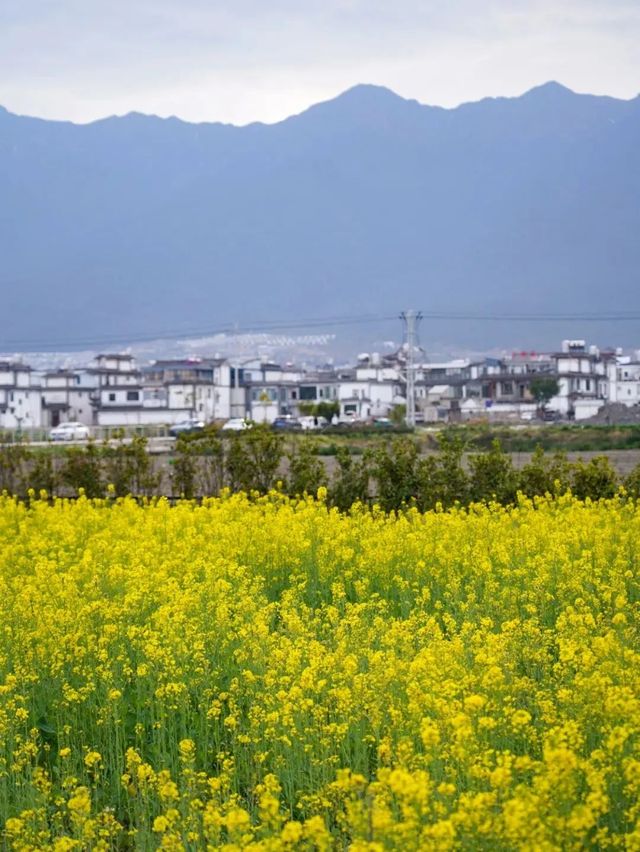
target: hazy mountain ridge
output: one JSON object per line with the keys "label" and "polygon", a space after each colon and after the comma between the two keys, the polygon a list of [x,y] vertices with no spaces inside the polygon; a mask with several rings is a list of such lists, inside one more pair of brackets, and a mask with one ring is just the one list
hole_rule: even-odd
{"label": "hazy mountain ridge", "polygon": [[[427,310],[609,312],[640,305],[640,97],[630,101],[576,94],[552,82],[516,98],[488,99],[449,110],[408,101],[381,87],[359,86],[274,125],[195,124],[134,113],[81,125],[0,114],[0,279],[5,297],[5,338],[33,341],[149,332],[231,322],[397,310],[410,305]],[[474,334],[473,345],[495,342],[496,328],[438,327],[440,340]],[[528,340],[558,334],[561,329],[519,329]]]}

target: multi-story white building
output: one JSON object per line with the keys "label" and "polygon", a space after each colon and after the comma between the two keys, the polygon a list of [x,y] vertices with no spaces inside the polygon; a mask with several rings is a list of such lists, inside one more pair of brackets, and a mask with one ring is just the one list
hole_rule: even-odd
{"label": "multi-story white building", "polygon": [[558,382],[559,392],[550,402],[550,406],[562,414],[579,420],[593,416],[608,399],[608,383],[606,363],[596,346],[587,347],[585,340],[564,340],[561,352],[552,354],[553,370]]}
{"label": "multi-story white building", "polygon": [[371,367],[359,367],[351,371],[344,371],[338,375],[338,400],[340,404],[340,420],[365,420],[378,417],[387,417],[395,406],[406,402],[406,392],[405,385],[397,372],[390,373],[387,377],[382,366],[375,374]]}
{"label": "multi-story white building", "polygon": [[127,354],[102,354],[97,356],[87,373],[93,381],[94,387],[92,398],[94,409],[94,424],[104,426],[138,425],[145,422],[141,415],[143,397],[141,375],[132,356]]}
{"label": "multi-story white building", "polygon": [[16,430],[35,428],[42,426],[42,408],[41,391],[38,379],[29,366],[18,362],[0,361],[0,428]]}
{"label": "multi-story white building", "polygon": [[229,364],[224,359],[180,359],[176,360],[159,360],[143,370],[143,408],[164,411],[170,423],[188,417],[195,417],[206,422],[225,420],[231,416],[231,373]]}
{"label": "multi-story white building", "polygon": [[78,421],[91,426],[94,421],[94,408],[95,392],[97,385],[94,375],[86,370],[59,370],[43,372],[40,377],[42,400],[42,425],[46,427],[54,427],[64,421]]}
{"label": "multi-story white building", "polygon": [[607,364],[607,372],[609,392],[609,401],[613,403],[621,403],[628,406],[640,405],[640,350],[636,350],[631,356],[624,356],[618,351],[614,357],[610,358]]}
{"label": "multi-story white building", "polygon": [[240,363],[236,363],[231,370],[232,382],[233,416],[246,418],[258,422],[271,423],[279,416],[296,414],[299,400],[299,384],[304,372],[288,365],[284,367],[269,361],[258,359],[248,359]]}

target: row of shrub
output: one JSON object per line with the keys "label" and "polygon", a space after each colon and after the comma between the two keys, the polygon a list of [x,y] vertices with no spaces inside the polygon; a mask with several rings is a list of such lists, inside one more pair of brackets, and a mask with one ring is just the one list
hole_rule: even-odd
{"label": "row of shrub", "polygon": [[[542,424],[516,428],[511,426],[486,423],[470,423],[458,425],[447,426],[443,431],[464,441],[469,450],[482,451],[490,449],[494,440],[498,438],[506,452],[533,452],[538,445],[549,451],[557,449],[578,452],[604,452],[612,450],[640,449],[640,424],[612,425],[602,425],[578,423]],[[439,436],[436,432],[425,436],[427,446],[437,446]]]}
{"label": "row of shrub", "polygon": [[329,504],[345,510],[357,501],[375,501],[388,511],[412,504],[422,510],[493,500],[506,504],[514,502],[519,491],[529,497],[571,491],[580,499],[611,497],[623,487],[631,497],[640,497],[640,465],[624,478],[619,476],[605,455],[572,463],[562,451],[548,454],[539,446],[528,463],[518,470],[497,440],[486,452],[465,454],[466,447],[458,436],[442,433],[437,452],[423,456],[418,442],[411,437],[398,437],[354,457],[345,447],[338,447],[334,462],[328,463],[317,453],[319,448],[313,438],[288,439],[259,424],[248,431],[224,438],[215,430],[179,439],[168,465],[150,454],[144,437],[66,448],[54,451],[31,449],[25,445],[0,446],[0,490],[25,498],[30,491],[73,497],[82,492],[91,497],[134,495],[138,497],[160,495],[189,498],[218,495],[223,489],[264,493],[276,487],[293,496],[316,493],[320,487],[326,488]]}
{"label": "row of shrub", "polygon": [[92,441],[83,446],[40,448],[30,448],[28,444],[5,444],[0,446],[0,491],[23,497],[31,490],[38,492],[44,490],[51,496],[59,495],[76,496],[81,489],[90,497],[104,496],[108,485],[113,486],[108,490],[119,495],[133,494],[143,496],[162,492],[163,484],[162,472],[155,469],[153,457],[149,455],[146,438],[137,436],[125,443],[122,434],[116,441],[99,444]]}

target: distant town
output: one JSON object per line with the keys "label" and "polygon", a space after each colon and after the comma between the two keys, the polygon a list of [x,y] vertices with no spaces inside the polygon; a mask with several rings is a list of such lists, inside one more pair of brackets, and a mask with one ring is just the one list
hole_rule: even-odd
{"label": "distant town", "polygon": [[[498,421],[529,421],[536,417],[581,421],[593,417],[606,403],[621,403],[630,408],[640,404],[640,349],[626,354],[620,349],[602,351],[582,340],[564,340],[557,352],[514,352],[504,357],[488,357],[478,360],[460,358],[438,363],[427,362],[422,353],[411,353],[405,344],[392,354],[362,353],[350,367],[327,366],[309,370],[256,358],[196,358],[161,360],[140,366],[130,354],[100,354],[86,367],[37,371],[19,360],[0,362],[0,429],[8,430],[49,429],[69,421],[97,427],[168,426],[193,418],[208,423],[242,419],[268,423],[323,412],[338,423],[410,418],[416,424],[460,422],[481,417]],[[547,380],[545,392],[540,393],[541,380]]]}

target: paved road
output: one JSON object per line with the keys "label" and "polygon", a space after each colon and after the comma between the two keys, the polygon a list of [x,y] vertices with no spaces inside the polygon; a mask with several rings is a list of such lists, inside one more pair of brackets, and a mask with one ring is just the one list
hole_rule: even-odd
{"label": "paved road", "polygon": [[[147,445],[148,451],[152,454],[161,454],[170,453],[173,449],[175,445],[175,439],[170,437],[155,437],[147,439]],[[85,440],[74,440],[68,441],[34,441],[28,442],[28,447],[33,448],[40,448],[51,447],[62,448],[74,446],[84,446],[88,442]],[[130,443],[130,439],[124,439],[123,441],[117,440],[112,440],[107,443],[112,446],[122,443],[126,444]],[[97,444],[102,445],[103,441],[96,441]]]}

